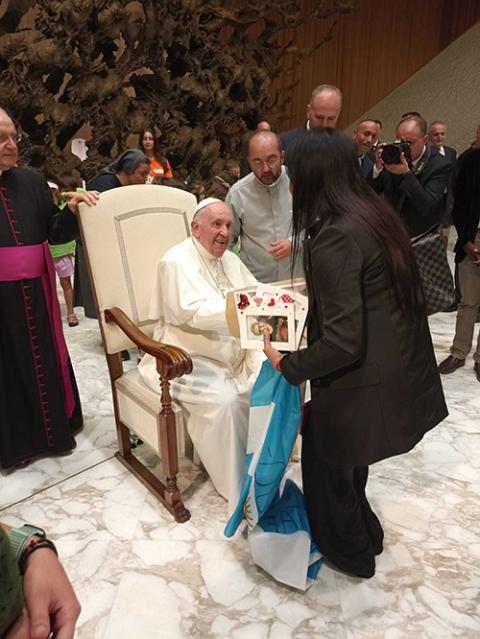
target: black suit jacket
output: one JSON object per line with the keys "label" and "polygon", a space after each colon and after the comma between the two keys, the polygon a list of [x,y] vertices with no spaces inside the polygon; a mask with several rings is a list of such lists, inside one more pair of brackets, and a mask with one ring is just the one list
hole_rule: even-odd
{"label": "black suit jacket", "polygon": [[372,174],[374,165],[374,158],[369,152],[362,157],[360,164],[363,175],[367,178],[370,178]]}
{"label": "black suit jacket", "polygon": [[444,206],[444,194],[452,167],[451,163],[432,146],[428,146],[425,153],[423,169],[417,174],[410,172],[402,176],[397,176],[384,169],[377,178],[369,181],[376,192],[383,193],[392,205],[400,214],[411,237],[424,233],[433,226],[441,223]]}
{"label": "black suit jacket", "polygon": [[457,160],[457,153],[454,148],[444,145],[445,157],[451,164],[451,170],[447,184],[447,192],[444,196],[443,216],[442,223],[444,227],[448,227],[452,222],[453,196],[455,173],[455,168]]}
{"label": "black suit jacket", "polygon": [[366,465],[409,450],[432,428],[448,415],[425,312],[411,321],[404,317],[392,292],[383,255],[377,243],[358,224],[343,216],[338,216],[313,231],[305,242],[306,272],[309,293],[308,348],[286,355],[281,361],[281,371],[290,383],[298,384],[310,378],[312,387],[311,419],[307,427],[312,428],[317,455],[327,463],[345,465]]}
{"label": "black suit jacket", "polygon": [[301,127],[296,128],[280,133],[279,136],[282,143],[283,149],[285,152],[289,145],[298,137],[305,133],[307,130],[306,125]]}
{"label": "black suit jacket", "polygon": [[457,231],[458,237],[455,247],[455,261],[458,262],[462,261],[466,254],[463,248],[464,244],[469,241],[473,241],[480,224],[480,149],[470,151],[463,156],[460,170],[455,184],[454,199],[454,204],[452,214],[453,221]]}
{"label": "black suit jacket", "polygon": [[455,149],[451,147],[447,146],[444,145],[445,156],[444,157],[453,165],[455,162],[457,157],[457,153]]}

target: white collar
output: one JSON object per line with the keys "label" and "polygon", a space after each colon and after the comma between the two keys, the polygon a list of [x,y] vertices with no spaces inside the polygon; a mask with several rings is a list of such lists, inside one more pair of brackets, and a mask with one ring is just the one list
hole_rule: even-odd
{"label": "white collar", "polygon": [[220,262],[222,258],[218,258],[213,255],[203,247],[199,241],[192,235],[191,238],[196,248],[203,259],[209,262]]}

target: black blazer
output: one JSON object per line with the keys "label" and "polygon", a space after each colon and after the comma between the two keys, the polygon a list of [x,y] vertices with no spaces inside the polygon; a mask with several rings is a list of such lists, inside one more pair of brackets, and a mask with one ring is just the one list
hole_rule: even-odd
{"label": "black blazer", "polygon": [[425,154],[423,169],[418,173],[410,172],[402,176],[397,176],[384,169],[377,178],[369,182],[377,193],[383,193],[392,205],[400,214],[407,228],[409,235],[413,237],[425,232],[433,226],[441,223],[444,204],[444,194],[452,167],[451,163],[432,146],[427,147]]}
{"label": "black blazer", "polygon": [[306,272],[309,293],[308,348],[286,355],[281,361],[281,371],[289,382],[296,385],[309,379],[312,387],[311,422],[317,455],[327,463],[345,465],[367,465],[385,458],[409,451],[427,432],[448,415],[426,317],[424,311],[414,320],[405,319],[394,296],[386,273],[385,260],[377,244],[361,227],[351,220],[339,216],[313,232],[305,242]]}
{"label": "black blazer", "polygon": [[454,200],[452,215],[453,221],[457,231],[458,237],[454,250],[455,252],[455,262],[461,262],[466,254],[463,248],[464,244],[469,241],[473,241],[480,225],[480,149],[470,151],[463,156],[460,170],[455,183]]}
{"label": "black blazer", "polygon": [[455,149],[451,147],[447,146],[444,145],[445,156],[444,157],[453,165],[455,162],[457,158],[457,153]]}
{"label": "black blazer", "polygon": [[374,158],[369,152],[362,157],[360,164],[363,175],[367,178],[371,177],[373,171],[374,163],[375,165]]}
{"label": "black blazer", "polygon": [[307,130],[306,126],[302,126],[297,128],[291,129],[287,131],[280,133],[279,136],[282,143],[283,150],[286,151],[289,145],[299,136],[305,133]]}

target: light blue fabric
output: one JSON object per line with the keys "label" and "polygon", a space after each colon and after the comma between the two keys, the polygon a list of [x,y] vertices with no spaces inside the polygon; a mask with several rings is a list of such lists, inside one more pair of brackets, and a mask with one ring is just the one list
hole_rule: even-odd
{"label": "light blue fabric", "polygon": [[[320,557],[317,549],[312,541],[302,493],[293,481],[287,480],[282,487],[282,482],[296,438],[301,415],[301,399],[298,387],[290,385],[282,375],[274,369],[269,362],[265,361],[252,391],[250,403],[249,435],[245,462],[246,477],[238,504],[224,530],[226,536],[231,537],[245,518],[249,528],[249,539],[254,560],[277,579],[295,587],[305,589],[316,576],[320,567]],[[300,571],[290,579],[292,558]],[[297,562],[293,556],[285,557],[290,545],[292,553],[299,553]],[[285,536],[290,536],[291,545]]]}

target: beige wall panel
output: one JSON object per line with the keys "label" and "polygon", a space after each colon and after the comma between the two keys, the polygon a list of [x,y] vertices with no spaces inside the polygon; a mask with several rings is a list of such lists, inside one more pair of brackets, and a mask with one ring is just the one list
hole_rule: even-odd
{"label": "beige wall panel", "polygon": [[[373,107],[368,109],[368,113],[384,122],[384,140],[393,140],[395,135],[395,127],[400,115],[407,110],[417,110],[429,121],[437,119],[444,120],[448,126],[448,144],[454,147],[460,152],[467,148],[473,140],[476,128],[480,123],[480,23],[478,23],[445,49],[426,65],[390,94]],[[345,131],[350,132],[354,126],[350,126]]]}
{"label": "beige wall panel", "polygon": [[[355,13],[341,15],[321,21],[313,22],[281,35],[281,43],[291,41],[301,50],[305,50],[319,42],[331,25],[335,23],[332,40],[318,49],[295,69],[294,78],[298,83],[289,95],[286,121],[277,124],[279,130],[301,125],[305,120],[305,106],[313,87],[320,83],[332,83],[338,85],[344,93],[344,106],[339,124],[341,129],[367,111],[432,59],[446,46],[480,19],[480,0],[403,0],[399,2],[392,0],[358,0],[358,8]],[[287,86],[290,80],[283,74],[274,83],[272,96],[276,88]],[[305,7],[311,6],[313,0],[305,0]]]}

